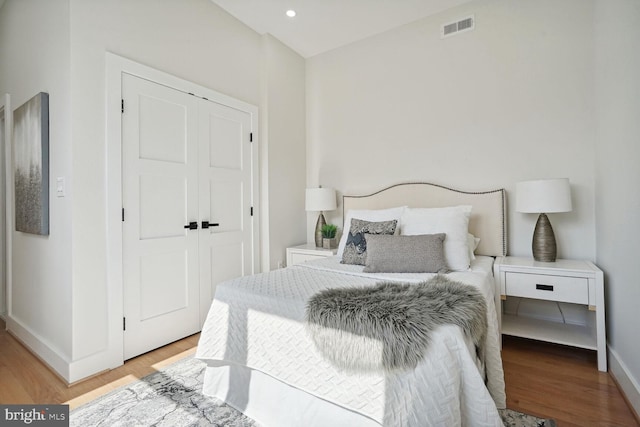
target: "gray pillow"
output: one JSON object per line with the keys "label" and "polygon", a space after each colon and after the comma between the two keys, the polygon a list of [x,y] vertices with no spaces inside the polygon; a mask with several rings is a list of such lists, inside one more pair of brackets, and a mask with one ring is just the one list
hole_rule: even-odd
{"label": "gray pillow", "polygon": [[384,221],[378,222],[373,222],[352,218],[349,232],[346,244],[343,252],[342,263],[346,264],[365,265],[367,253],[367,244],[365,234],[370,235],[386,234],[393,235],[397,225],[397,220]]}
{"label": "gray pillow", "polygon": [[436,234],[388,236],[384,235],[366,235],[367,249],[366,266],[363,271],[371,273],[383,272],[392,273],[444,273],[448,271],[444,253],[445,232]]}

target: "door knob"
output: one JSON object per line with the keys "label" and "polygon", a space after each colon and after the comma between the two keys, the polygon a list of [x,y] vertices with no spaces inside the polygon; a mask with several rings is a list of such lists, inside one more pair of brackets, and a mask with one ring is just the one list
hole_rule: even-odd
{"label": "door knob", "polygon": [[193,221],[183,227],[186,229],[195,230],[199,227],[198,226],[197,222]]}

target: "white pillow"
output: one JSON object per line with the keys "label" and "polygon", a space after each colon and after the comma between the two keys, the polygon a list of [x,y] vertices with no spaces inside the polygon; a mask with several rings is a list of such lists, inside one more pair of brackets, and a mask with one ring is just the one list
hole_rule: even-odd
{"label": "white pillow", "polygon": [[465,205],[461,206],[438,208],[408,208],[404,210],[400,222],[401,226],[400,230],[402,235],[434,234],[445,233],[444,249],[446,261],[450,270],[459,271],[469,270],[470,262],[468,235],[468,225],[472,207]]}
{"label": "white pillow", "polygon": [[342,257],[350,229],[351,219],[354,218],[367,221],[374,222],[397,220],[399,225],[402,214],[406,207],[407,206],[403,206],[394,208],[374,210],[352,210],[348,211],[344,220],[344,225],[342,234],[338,248],[337,256]]}
{"label": "white pillow", "polygon": [[474,253],[478,246],[480,241],[480,238],[476,237],[472,234],[468,233],[467,237],[467,241],[468,243],[470,260],[474,260],[475,258],[475,253]]}

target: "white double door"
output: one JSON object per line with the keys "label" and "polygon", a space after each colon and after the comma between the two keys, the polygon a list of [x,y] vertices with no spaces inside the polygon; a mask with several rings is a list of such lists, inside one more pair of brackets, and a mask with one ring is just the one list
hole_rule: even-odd
{"label": "white double door", "polygon": [[123,166],[123,236],[124,358],[128,359],[199,331],[208,311],[217,284],[224,280],[253,273],[253,249],[251,117],[249,113],[207,100],[134,76],[123,74],[122,152]]}

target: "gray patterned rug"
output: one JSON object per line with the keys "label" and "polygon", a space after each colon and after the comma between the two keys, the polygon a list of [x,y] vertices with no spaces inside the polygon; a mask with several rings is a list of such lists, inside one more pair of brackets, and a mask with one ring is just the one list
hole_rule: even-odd
{"label": "gray patterned rug", "polygon": [[[205,396],[201,393],[205,363],[191,357],[188,357],[162,370],[147,376],[140,380],[113,391],[71,411],[70,416],[70,426],[85,427],[105,426],[112,427],[136,427],[163,426],[170,427],[203,426],[228,427],[255,427],[257,423],[223,402],[215,398]],[[500,412],[506,427],[555,427],[555,421],[542,419],[507,409]]]}

